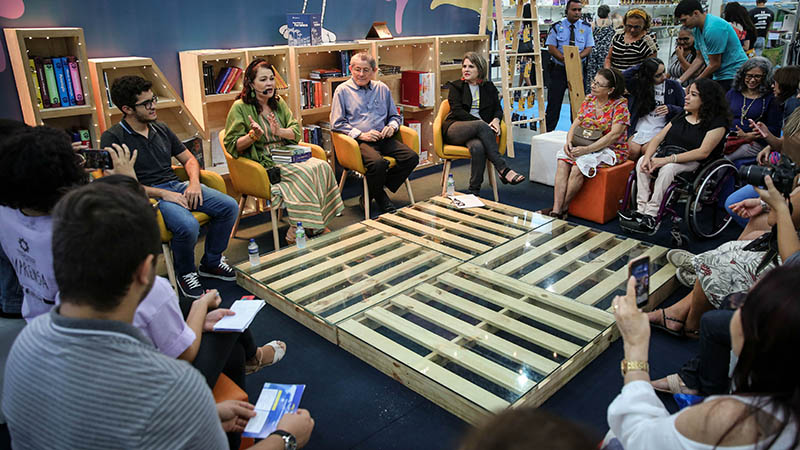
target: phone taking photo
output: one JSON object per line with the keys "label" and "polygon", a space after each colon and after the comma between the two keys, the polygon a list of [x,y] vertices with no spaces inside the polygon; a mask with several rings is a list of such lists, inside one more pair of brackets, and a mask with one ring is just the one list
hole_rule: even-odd
{"label": "phone taking photo", "polygon": [[650,260],[648,256],[644,256],[634,260],[629,263],[629,277],[634,276],[636,283],[635,287],[636,305],[639,308],[643,308],[649,301],[649,288],[650,266]]}
{"label": "phone taking photo", "polygon": [[85,160],[84,168],[92,169],[100,169],[104,170],[113,169],[113,162],[108,150],[94,149],[82,149],[78,151],[80,155],[82,155]]}

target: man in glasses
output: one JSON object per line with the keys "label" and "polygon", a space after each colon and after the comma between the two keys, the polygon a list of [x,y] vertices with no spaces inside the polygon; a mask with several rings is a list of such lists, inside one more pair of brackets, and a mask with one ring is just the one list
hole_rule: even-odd
{"label": "man in glasses", "polygon": [[564,95],[567,89],[567,78],[564,60],[564,45],[577,46],[582,60],[589,56],[594,46],[591,26],[581,19],[582,11],[582,3],[578,0],[568,0],[566,8],[566,17],[560,21],[553,24],[549,32],[545,43],[552,58],[550,70],[550,81],[548,87],[546,114],[546,131],[553,131],[558,124]]}
{"label": "man in glasses", "polygon": [[[107,147],[113,144],[126,144],[132,150],[138,150],[138,157],[134,167],[138,180],[146,189],[148,196],[159,200],[158,206],[167,227],[173,234],[171,244],[179,289],[184,296],[195,299],[203,296],[204,290],[199,280],[199,276],[215,278],[228,281],[235,281],[235,274],[222,257],[222,253],[227,247],[231,231],[238,213],[238,206],[235,200],[225,194],[201,185],[199,180],[200,168],[198,161],[175,134],[164,123],[156,121],[158,99],[152,90],[152,83],[138,76],[124,76],[114,81],[111,87],[111,99],[123,114],[122,120],[104,132],[101,138],[101,147]],[[211,217],[205,244],[205,252],[198,270],[195,264],[194,248],[199,234],[199,224],[192,214],[192,210],[202,212]],[[186,170],[189,180],[182,183],[173,172],[171,158],[176,157]]]}
{"label": "man in glasses", "polygon": [[702,60],[697,57],[679,80],[683,84],[705,61],[706,67],[696,78],[709,78],[719,83],[725,92],[730,90],[738,68],[748,59],[732,26],[722,18],[705,13],[699,0],[682,0],[675,9],[674,14],[680,23],[686,27],[694,29],[693,33],[696,48],[702,55]]}

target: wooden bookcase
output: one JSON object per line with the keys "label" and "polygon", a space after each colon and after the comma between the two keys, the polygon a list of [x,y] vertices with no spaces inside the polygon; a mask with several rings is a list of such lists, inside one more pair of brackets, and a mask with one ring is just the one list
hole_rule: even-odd
{"label": "wooden bookcase", "polygon": [[159,98],[156,106],[158,113],[158,120],[163,122],[182,140],[197,136],[204,136],[204,157],[207,167],[211,165],[210,147],[201,126],[152,59],[141,57],[118,57],[114,58],[95,58],[89,59],[89,67],[92,83],[92,89],[101,111],[99,115],[100,130],[103,131],[122,120],[123,112],[117,106],[112,106],[109,100],[110,87],[117,78],[128,75],[136,75],[153,82],[152,91]]}
{"label": "wooden bookcase", "polygon": [[438,36],[436,39],[436,65],[438,69],[437,86],[437,92],[436,97],[440,103],[448,98],[448,90],[444,87],[447,82],[457,80],[461,78],[461,65],[464,54],[471,51],[480,54],[489,62],[489,35],[463,34],[465,35],[456,35]]}
{"label": "wooden bookcase", "polygon": [[[92,146],[99,146],[100,132],[94,99],[90,87],[84,33],[82,28],[5,28],[4,32],[25,123],[32,126],[45,125],[55,128],[68,130],[73,128],[88,129],[90,133]],[[34,57],[60,57],[63,56],[75,56],[80,70],[82,88],[86,105],[50,108],[42,108],[37,99],[36,74],[30,70],[30,60]]]}

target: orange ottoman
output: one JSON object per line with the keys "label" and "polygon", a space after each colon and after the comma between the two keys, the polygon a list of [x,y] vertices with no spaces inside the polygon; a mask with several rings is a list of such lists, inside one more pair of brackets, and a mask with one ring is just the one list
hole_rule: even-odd
{"label": "orange ottoman", "polygon": [[625,194],[626,186],[630,173],[635,167],[635,163],[629,160],[611,167],[599,168],[595,177],[586,179],[582,188],[569,205],[569,215],[602,224],[606,223],[616,217],[620,203]]}

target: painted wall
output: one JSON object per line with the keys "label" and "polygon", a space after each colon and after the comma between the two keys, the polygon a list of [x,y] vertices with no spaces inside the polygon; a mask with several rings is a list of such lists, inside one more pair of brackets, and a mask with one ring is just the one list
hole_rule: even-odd
{"label": "painted wall", "polygon": [[[153,58],[177,91],[181,93],[178,51],[213,48],[233,48],[285,44],[286,40],[279,32],[288,12],[302,12],[304,0],[269,0],[258,2],[249,1],[201,0],[190,1],[154,0],[119,1],[114,0],[0,0],[0,28],[48,27],[83,27],[89,57],[141,56]],[[480,4],[480,0],[379,0],[305,0],[307,13],[320,13],[325,2],[324,28],[335,34],[337,42],[364,38],[373,21],[386,21],[394,36],[413,36],[439,34],[476,33],[480,17],[471,3]],[[0,117],[22,120],[18,97],[7,52],[5,37],[1,36],[0,57]],[[472,8],[457,7],[454,3],[467,4]]]}

